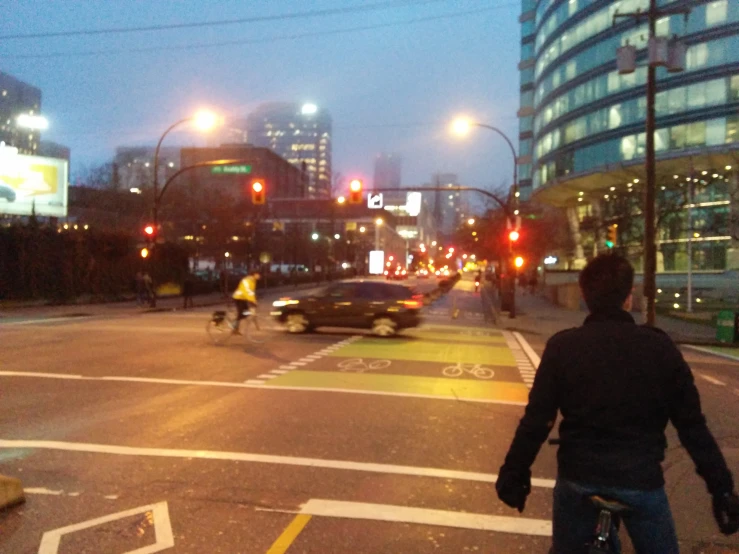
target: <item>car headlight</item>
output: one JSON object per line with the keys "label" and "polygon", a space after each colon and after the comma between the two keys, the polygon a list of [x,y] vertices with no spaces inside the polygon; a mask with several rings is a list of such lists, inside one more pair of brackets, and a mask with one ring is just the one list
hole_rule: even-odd
{"label": "car headlight", "polygon": [[300,302],[297,300],[286,299],[282,299],[280,300],[274,301],[272,305],[275,307],[284,307],[284,306],[297,304]]}

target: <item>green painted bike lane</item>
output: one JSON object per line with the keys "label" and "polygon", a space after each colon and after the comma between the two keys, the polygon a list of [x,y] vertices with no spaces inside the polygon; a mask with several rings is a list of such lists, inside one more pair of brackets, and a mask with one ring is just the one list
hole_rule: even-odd
{"label": "green painted bike lane", "polygon": [[[515,375],[516,362],[501,333],[493,330],[456,326],[430,326],[412,330],[393,338],[363,337],[330,352],[326,357],[312,362],[309,367],[293,370],[279,376],[269,382],[270,387],[300,388],[341,392],[359,392],[405,396],[412,396],[524,405],[528,398],[528,389],[521,380],[502,380],[476,378],[472,371],[473,367],[505,369],[508,376]],[[394,365],[398,362],[426,363],[425,375],[401,375],[390,373],[365,372],[349,373],[333,370],[325,371],[326,361],[343,359],[360,360],[392,360]],[[442,368],[451,366],[464,367],[461,378],[440,376]]]}

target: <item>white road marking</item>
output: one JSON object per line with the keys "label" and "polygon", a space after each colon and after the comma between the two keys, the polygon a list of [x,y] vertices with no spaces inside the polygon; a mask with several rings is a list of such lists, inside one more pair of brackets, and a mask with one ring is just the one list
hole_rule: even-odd
{"label": "white road marking", "polygon": [[298,513],[307,515],[340,518],[345,518],[437,526],[539,536],[551,536],[552,532],[551,520],[530,519],[516,517],[469,513],[381,504],[376,504],[317,499],[312,499],[302,505]]}
{"label": "white road marking", "polygon": [[[0,448],[17,449],[42,449],[131,456],[175,458],[189,458],[205,460],[222,460],[322,468],[388,474],[495,483],[497,475],[493,474],[436,468],[375,463],[262,454],[221,451],[151,448],[55,441],[29,440],[8,440],[0,439]],[[555,481],[551,479],[531,478],[532,486],[553,489]]]}
{"label": "white road marking", "polygon": [[307,362],[295,361],[297,362],[292,362],[291,365],[296,366],[302,366],[307,365]]}
{"label": "white road marking", "polygon": [[174,538],[166,501],[154,504],[143,506],[97,518],[45,532],[37,554],[58,554],[60,543],[63,536],[82,530],[147,512],[152,512],[156,540],[154,544],[131,551],[123,554],[153,554],[174,547]]}
{"label": "white road marking", "polygon": [[[284,369],[273,369],[275,370],[271,370],[270,373],[278,375],[281,375],[289,373],[290,370]],[[289,368],[292,369],[294,368]]]}
{"label": "white road marking", "polygon": [[90,319],[93,316],[75,316],[73,317],[53,317],[21,321],[3,323],[2,325],[15,326],[19,326],[23,325],[53,323],[63,321],[75,320],[76,321],[82,321]]}
{"label": "white road marking", "polygon": [[263,374],[256,377],[259,379],[273,379],[277,377],[277,375],[269,374]]}
{"label": "white road marking", "polygon": [[322,357],[321,355],[313,354],[311,355],[305,356],[304,359],[311,360],[313,360],[318,359]]}
{"label": "white road marking", "polygon": [[[80,377],[81,381],[111,381],[169,385],[176,386],[202,386],[244,388],[257,388],[261,390],[271,390],[305,392],[329,392],[353,394],[425,399],[446,401],[525,406],[527,402],[472,398],[459,399],[453,396],[438,396],[434,395],[383,391],[349,389],[334,387],[318,387],[267,385],[263,381],[251,379],[243,383],[235,382],[204,381],[172,379],[132,377],[120,376],[107,376],[103,377]],[[6,372],[0,371],[0,376],[14,376],[34,378],[64,379],[68,377],[63,374],[42,374],[31,372]]]}
{"label": "white road marking", "polygon": [[696,375],[705,380],[715,385],[721,386],[725,386],[727,384],[726,383],[708,375],[701,373],[696,372]]}
{"label": "white road marking", "polygon": [[45,495],[60,496],[65,494],[63,490],[54,490],[48,489],[44,487],[24,487],[23,491],[27,494],[36,494]]}
{"label": "white road marking", "polygon": [[533,364],[533,366],[538,368],[541,362],[540,358],[522,335],[518,332],[513,332],[514,336],[529,359],[531,364]]}
{"label": "white road marking", "polygon": [[284,365],[280,366],[280,369],[285,370],[290,370],[295,369],[292,366],[288,365]]}
{"label": "white road marking", "polygon": [[87,379],[81,375],[71,374],[43,373],[41,372],[38,373],[32,372],[0,371],[0,376],[13,376],[26,377],[31,376],[43,378],[68,379]]}

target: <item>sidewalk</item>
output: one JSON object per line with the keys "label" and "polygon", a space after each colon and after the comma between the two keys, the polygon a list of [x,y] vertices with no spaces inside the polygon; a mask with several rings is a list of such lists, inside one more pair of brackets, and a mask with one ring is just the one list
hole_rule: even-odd
{"label": "sidewalk", "polygon": [[[562,330],[582,325],[587,313],[583,311],[573,311],[555,305],[543,297],[537,296],[517,294],[516,299],[516,315],[515,319],[510,319],[507,313],[499,314],[498,323],[501,328],[541,335],[548,337]],[[715,329],[702,325],[657,315],[656,325],[671,336],[675,342],[682,343],[704,345],[712,345],[717,344],[715,338]],[[637,323],[642,323],[642,316],[638,313],[632,313]]]}
{"label": "sidewalk", "polygon": [[[13,318],[30,316],[41,317],[77,317],[99,315],[112,315],[118,313],[134,313],[161,312],[179,310],[183,310],[183,300],[182,296],[158,298],[156,308],[139,305],[135,300],[92,304],[46,305],[31,304],[31,305],[0,309],[0,323],[6,318]],[[231,301],[230,296],[226,298],[219,292],[193,296],[194,308],[225,305]],[[296,286],[289,285],[281,287],[267,288],[259,291],[260,296],[270,297],[276,294],[289,293],[293,291],[309,290],[325,285],[325,283],[309,283]]]}

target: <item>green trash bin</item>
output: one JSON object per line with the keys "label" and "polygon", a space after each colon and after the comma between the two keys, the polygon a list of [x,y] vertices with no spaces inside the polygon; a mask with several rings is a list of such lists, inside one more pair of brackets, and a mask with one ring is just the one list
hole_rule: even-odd
{"label": "green trash bin", "polygon": [[716,337],[717,341],[727,343],[733,343],[739,341],[739,312],[735,312],[731,310],[721,310],[718,315],[717,320]]}

